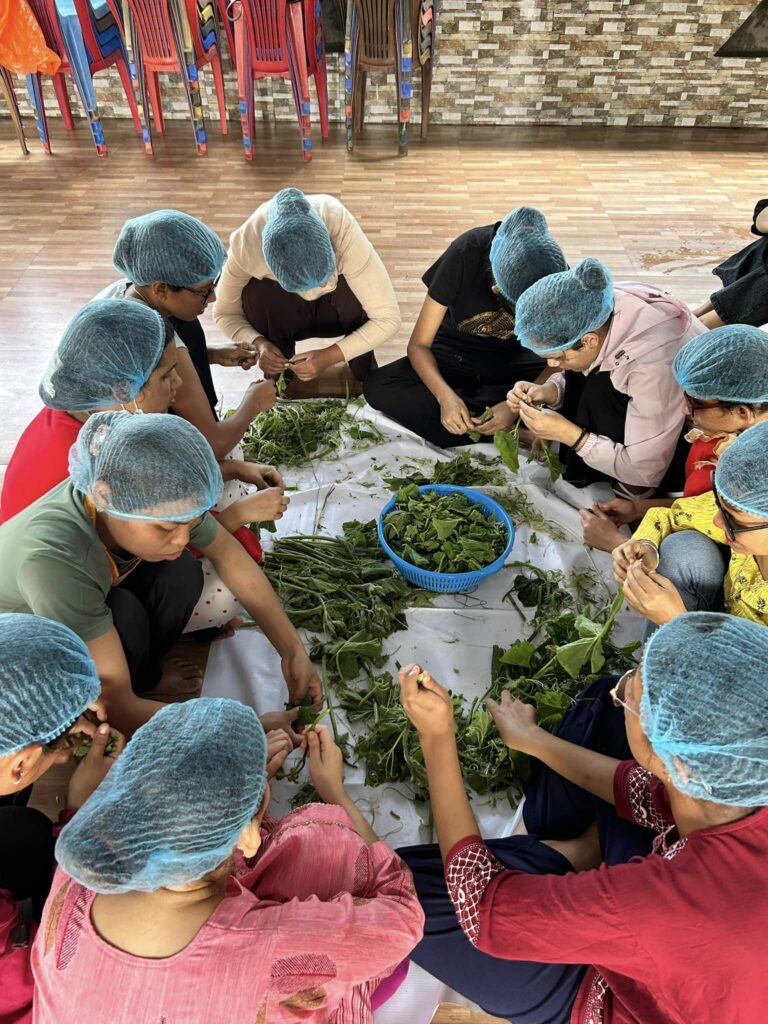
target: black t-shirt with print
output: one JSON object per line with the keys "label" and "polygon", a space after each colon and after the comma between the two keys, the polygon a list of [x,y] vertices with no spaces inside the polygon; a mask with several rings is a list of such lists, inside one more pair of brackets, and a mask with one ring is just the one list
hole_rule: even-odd
{"label": "black t-shirt with print", "polygon": [[490,246],[500,223],[473,228],[456,238],[446,250],[425,273],[422,279],[432,300],[448,307],[435,339],[463,350],[465,357],[471,361],[473,345],[477,350],[478,357],[485,361],[497,347],[500,359],[508,366],[511,360],[521,371],[521,378],[532,379],[544,364],[539,358],[520,344],[514,333],[514,318],[493,292],[490,264]]}

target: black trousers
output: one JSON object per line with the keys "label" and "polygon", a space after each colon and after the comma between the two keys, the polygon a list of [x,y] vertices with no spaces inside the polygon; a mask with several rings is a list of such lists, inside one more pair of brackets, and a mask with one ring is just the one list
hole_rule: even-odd
{"label": "black trousers", "polygon": [[[518,363],[519,346],[509,342],[509,353],[497,351],[489,352],[487,343],[479,338],[475,350],[461,349],[438,339],[432,347],[432,354],[445,381],[463,400],[472,415],[480,415],[486,408],[504,401],[509,390],[519,380],[535,380],[544,364]],[[472,443],[466,435],[451,434],[441,423],[439,403],[415,371],[406,356],[378,369],[363,381],[363,393],[369,404],[436,446],[450,448]]]}
{"label": "black trousers", "polygon": [[112,588],[107,598],[130,670],[134,692],[143,693],[155,688],[161,679],[160,662],[180,637],[202,592],[203,582],[203,571],[199,560],[185,550],[177,560],[169,562],[143,562],[121,582]]}
{"label": "black trousers", "polygon": [[53,830],[51,821],[41,812],[18,803],[7,803],[4,798],[0,808],[0,888],[9,890],[16,901],[31,899],[36,919],[40,919],[45,901],[48,895],[55,867]]}

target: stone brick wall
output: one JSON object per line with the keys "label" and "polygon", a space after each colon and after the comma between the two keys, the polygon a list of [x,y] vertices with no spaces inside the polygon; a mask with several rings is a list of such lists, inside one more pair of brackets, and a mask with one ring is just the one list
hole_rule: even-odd
{"label": "stone brick wall", "polygon": [[[437,53],[432,92],[431,122],[437,124],[531,124],[768,127],[768,91],[765,87],[766,69],[759,60],[719,59],[712,55],[754,9],[756,0],[510,0],[443,0],[439,3]],[[266,80],[256,84],[257,119],[282,121],[295,119],[289,84],[281,80]],[[366,118],[370,123],[393,121],[396,116],[394,75],[370,76]],[[118,76],[108,71],[95,79],[102,117],[127,116],[127,106]],[[332,121],[343,121],[342,56],[329,54],[328,78]],[[178,119],[188,117],[182,89],[173,76],[162,76],[165,114]],[[211,74],[206,68],[201,75],[207,117],[218,117]],[[238,130],[236,82],[226,60],[228,102],[234,130]],[[418,123],[420,112],[420,83],[415,73],[412,119]],[[58,111],[49,85],[45,85],[51,113]],[[313,102],[313,123],[317,123],[317,110]],[[19,98],[26,94],[20,81]]]}

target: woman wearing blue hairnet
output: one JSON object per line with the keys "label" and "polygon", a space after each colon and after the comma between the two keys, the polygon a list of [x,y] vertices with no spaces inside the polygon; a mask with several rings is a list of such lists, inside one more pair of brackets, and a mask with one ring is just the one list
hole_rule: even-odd
{"label": "woman wearing blue hairnet", "polygon": [[[386,268],[354,216],[334,197],[327,195],[307,195],[295,188],[286,188],[258,207],[248,220],[231,234],[228,257],[218,287],[213,316],[218,327],[228,337],[256,352],[259,368],[267,375],[274,377],[288,371],[302,381],[312,381],[330,367],[337,367],[339,378],[363,380],[376,365],[374,349],[396,337],[401,322],[399,306]],[[334,343],[296,354],[296,345],[300,340],[337,339]],[[351,377],[341,371],[347,363]]]}
{"label": "woman wearing blue hairnet", "polygon": [[[422,276],[428,292],[410,338],[406,357],[380,368],[365,381],[364,392],[368,403],[430,442],[446,448],[470,443],[470,431],[488,439],[493,433],[511,428],[516,418],[505,403],[507,388],[516,379],[534,380],[547,370],[542,360],[521,346],[515,334],[515,305],[522,292],[542,277],[567,269],[564,253],[549,232],[545,216],[533,207],[516,207],[500,222],[473,228],[461,234]],[[485,408],[491,408],[492,416],[483,420]]]}
{"label": "woman wearing blue hairnet", "polygon": [[518,1024],[678,1024],[683,1021],[725,1021],[746,1024],[762,1019],[768,998],[765,863],[768,852],[768,737],[766,731],[768,631],[754,623],[718,612],[684,614],[660,629],[646,644],[641,666],[610,682],[614,702],[622,709],[630,756],[620,760],[556,738],[537,725],[535,709],[504,694],[502,702],[487,705],[507,746],[535,758],[594,805],[613,806],[612,816],[648,830],[652,851],[620,864],[605,865],[594,827],[559,841],[524,834],[487,842],[482,839],[461,776],[451,695],[418,666],[407,666],[400,674],[403,707],[419,734],[427,772],[431,806],[439,845],[398,851],[411,867],[426,916],[425,937],[410,958],[433,977],[436,991],[444,981],[490,1013]]}
{"label": "woman wearing blue hairnet", "polygon": [[[124,745],[124,738],[108,725],[99,695],[100,685],[94,664],[83,641],[64,625],[32,615],[4,614],[0,616],[0,1015],[4,1021],[26,1021],[32,999],[32,987],[27,964],[33,934],[51,885],[54,866],[53,848],[56,830],[65,824],[105,777]],[[43,813],[27,806],[34,783],[55,765],[67,764],[80,746],[88,746],[87,752],[69,780],[65,807],[60,814],[57,829]]]}
{"label": "woman wearing blue hairnet", "polygon": [[[69,450],[92,412],[123,409],[136,413],[167,412],[183,383],[178,371],[179,351],[169,321],[142,303],[126,303],[113,299],[97,299],[85,305],[71,320],[51,358],[38,391],[45,407],[25,430],[14,451],[4,478],[0,512],[0,524],[18,513],[67,478]],[[279,475],[269,466],[252,465],[259,488],[253,493],[227,485],[214,510],[220,522],[260,564],[263,550],[247,523],[280,519],[288,504]],[[231,592],[225,588],[207,561],[203,562],[205,585],[185,631],[212,630],[230,634],[242,610]],[[201,674],[197,668],[179,661],[179,687],[196,688]],[[222,465],[223,470],[237,464],[228,460]]]}
{"label": "woman wearing blue hairnet", "polygon": [[[215,297],[226,254],[219,237],[203,222],[178,210],[159,210],[129,220],[123,225],[113,252],[113,265],[125,278],[101,291],[97,298],[129,299],[149,306],[168,320],[176,331],[179,370],[183,383],[176,391],[173,410],[199,428],[220,460],[224,460],[237,446],[256,415],[274,405],[277,390],[271,381],[255,381],[249,385],[241,402],[231,415],[220,421],[216,410],[219,403],[210,369],[210,363],[251,368],[257,357],[248,343],[209,348],[199,319]],[[260,469],[235,457],[222,467],[226,479],[262,485]]]}
{"label": "woman wearing blue hairnet", "polygon": [[209,514],[223,487],[220,469],[210,446],[200,432],[180,417],[107,412],[92,415],[82,427],[70,456],[70,478],[0,527],[0,611],[25,611],[44,615],[69,626],[85,641],[96,664],[109,713],[120,729],[130,734],[157,710],[156,702],[144,698],[162,693],[163,660],[185,628],[203,586],[203,569],[187,548],[189,544],[208,557],[219,576],[263,630],[278,652],[290,697],[297,705],[305,695],[320,698],[320,682],[299,638],[262,571],[225,529]]}
{"label": "woman wearing blue hairnet", "polygon": [[405,971],[401,964],[421,936],[423,917],[409,874],[395,853],[379,840],[344,788],[342,754],[323,725],[307,735],[310,778],[322,800],[276,821],[267,815],[266,742],[255,711],[235,700],[203,699],[166,707],[136,733],[105,783],[62,833],[55,851],[60,865],[33,955],[37,1024],[66,1024],[104,1020],[117,1024],[170,1020],[208,1024],[297,1021],[373,1024],[372,1009]]}
{"label": "woman wearing blue hairnet", "polygon": [[[684,437],[692,445],[686,460],[686,478],[682,497],[687,498],[710,492],[712,488],[712,473],[719,457],[741,433],[768,418],[768,333],[751,326],[736,324],[711,330],[692,339],[676,355],[672,365],[675,380],[683,392],[684,409],[693,427]],[[618,526],[638,523],[649,509],[672,506],[674,498],[645,498],[615,498],[580,511],[586,543],[601,550],[612,551],[627,539]]]}
{"label": "woman wearing blue hairnet", "polygon": [[646,636],[656,627],[689,610],[724,610],[768,626],[768,422],[762,421],[743,432],[718,460],[714,473],[712,490],[698,497],[678,499],[670,508],[650,509],[631,539],[613,551],[614,575],[623,585],[628,602],[648,620]]}

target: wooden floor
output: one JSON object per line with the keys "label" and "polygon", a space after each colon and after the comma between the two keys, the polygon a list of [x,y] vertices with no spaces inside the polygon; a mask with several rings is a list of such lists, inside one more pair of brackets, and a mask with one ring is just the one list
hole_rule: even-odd
{"label": "wooden floor", "polygon": [[[36,383],[69,317],[115,276],[109,255],[123,220],[168,205],[201,217],[225,238],[265,199],[285,185],[337,195],[356,215],[388,267],[403,310],[401,336],[381,353],[385,360],[401,355],[425,292],[419,276],[456,235],[474,225],[492,222],[518,204],[542,208],[571,265],[589,255],[602,259],[619,279],[634,279],[665,287],[694,306],[714,291],[713,265],[748,242],[753,203],[765,194],[766,131],[530,128],[433,128],[426,144],[414,139],[408,158],[397,159],[395,128],[368,128],[353,157],[347,157],[341,127],[334,126],[328,143],[316,142],[314,161],[304,166],[293,125],[259,126],[254,164],[244,162],[237,124],[226,141],[213,137],[206,159],[196,157],[187,124],[168,121],[166,137],[156,137],[156,156],[148,159],[127,122],[105,123],[110,157],[96,158],[84,122],[68,134],[57,119],[50,123],[55,156],[45,157],[36,141],[30,140],[31,156],[22,158],[9,120],[0,123],[0,474],[22,429],[39,408]],[[244,373],[213,368],[226,404],[236,400],[248,379]],[[51,811],[63,783],[59,776],[40,789],[38,801]],[[487,1020],[443,1009],[436,1019],[443,1024]],[[211,339],[217,336],[209,316],[205,325]]]}

